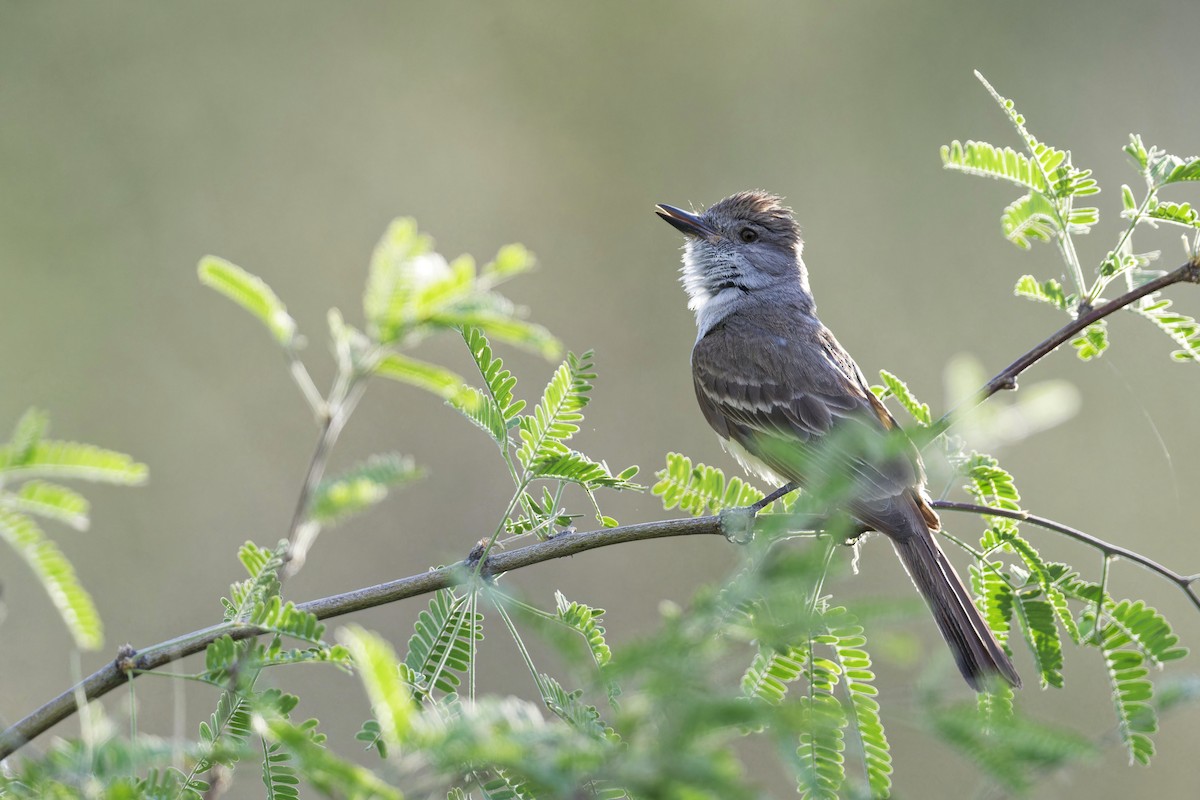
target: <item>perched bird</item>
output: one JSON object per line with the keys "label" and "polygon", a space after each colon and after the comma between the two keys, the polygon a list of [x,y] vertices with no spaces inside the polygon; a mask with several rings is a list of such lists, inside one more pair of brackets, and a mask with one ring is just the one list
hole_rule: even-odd
{"label": "perched bird", "polygon": [[867,528],[886,535],[930,610],[964,678],[975,690],[983,690],[992,675],[1020,687],[1020,679],[1008,655],[997,641],[932,534],[940,523],[925,494],[923,470],[917,449],[905,438],[900,449],[847,447],[830,455],[847,433],[885,441],[899,426],[870,389],[859,367],[816,316],[797,222],[778,196],[750,190],[725,198],[700,215],[667,205],[657,205],[657,215],[686,235],[681,278],[697,320],[698,334],[691,357],[696,396],[705,419],[744,466],[768,480],[812,486],[830,478],[831,463],[846,473],[850,486],[843,508]]}

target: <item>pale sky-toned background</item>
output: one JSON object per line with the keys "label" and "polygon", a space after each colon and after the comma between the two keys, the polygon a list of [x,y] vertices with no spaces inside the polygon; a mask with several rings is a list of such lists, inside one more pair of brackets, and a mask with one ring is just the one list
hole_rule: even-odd
{"label": "pale sky-toned background", "polygon": [[[239,573],[235,548],[248,537],[269,544],[285,531],[316,431],[271,338],[246,314],[197,284],[195,263],[210,252],[263,276],[285,300],[311,343],[305,356],[322,386],[332,373],[322,331],[330,305],[356,320],[369,252],[391,217],[413,215],[447,255],[491,256],[501,244],[520,240],[538,255],[542,270],[508,289],[575,351],[595,347],[600,376],[579,447],[617,467],[639,463],[647,481],[670,449],[731,468],[694,406],[686,358],[695,330],[676,279],[679,237],[651,213],[654,202],[706,205],[740,188],[761,187],[786,195],[805,228],[806,256],[822,316],[870,376],[886,366],[940,410],[944,366],[966,352],[994,372],[1064,321],[1048,309],[1010,297],[1018,275],[1059,276],[1062,265],[1048,246],[1024,254],[1001,238],[998,217],[1014,190],[942,171],[936,148],[954,138],[1018,144],[1004,118],[971,74],[977,67],[1026,114],[1033,131],[1097,172],[1102,224],[1079,244],[1091,265],[1115,242],[1120,183],[1137,181],[1120,150],[1131,130],[1183,156],[1200,150],[1192,49],[1200,8],[1195,2],[1095,3],[684,2],[644,3],[118,3],[69,5],[9,2],[0,5],[0,428],[33,403],[52,412],[54,434],[129,451],[151,466],[151,484],[141,489],[90,488],[94,528],[84,535],[49,525],[96,599],[107,626],[107,652],[82,657],[89,673],[126,641],[142,646],[220,620],[218,596]],[[1017,476],[1026,506],[1189,571],[1200,569],[1196,506],[1199,368],[1169,363],[1170,341],[1126,314],[1112,321],[1113,348],[1100,362],[1083,366],[1063,351],[1036,368],[1027,382],[1059,375],[1078,386],[1083,406],[1069,423],[1000,453]],[[299,601],[390,579],[458,558],[493,527],[511,488],[488,441],[431,396],[383,382],[372,388],[336,450],[335,467],[384,449],[412,454],[431,476],[372,514],[324,535],[288,595]],[[663,598],[681,602],[735,563],[721,540],[635,544],[531,569],[510,579],[526,596],[549,604],[554,586],[607,610],[615,641],[654,630]],[[11,722],[68,685],[73,673],[69,639],[25,567],[0,549],[5,618],[0,630],[0,719]],[[1153,770],[1127,769],[1121,749],[1106,749],[1102,764],[1072,773],[1041,796],[1181,795],[1193,790],[1200,709],[1166,719]],[[1097,654],[1068,649],[1068,690],[1020,695],[1040,716],[1096,731],[1114,724]],[[969,769],[900,716],[889,720],[904,796],[939,796],[971,779]],[[306,697],[299,714],[320,716],[338,751],[348,753],[367,706],[353,678],[295,670],[273,678]],[[1123,564],[1115,568],[1115,592],[1144,597],[1171,615],[1189,647],[1200,645],[1200,618],[1174,587]],[[911,598],[912,590],[885,544],[865,547],[859,577],[838,584],[839,597]],[[168,734],[174,726],[172,685],[146,678],[138,683],[143,728]],[[356,617],[403,646],[420,603],[404,603]],[[665,517],[654,496],[607,497],[606,511],[626,523]],[[504,349],[529,398],[539,392],[553,365]],[[1096,573],[1099,556],[1030,530],[1046,553]],[[466,354],[451,338],[430,342],[418,354],[467,370]],[[918,669],[884,668],[884,698],[910,694]],[[928,660],[948,666],[931,625],[919,617],[904,628],[929,644]],[[188,689],[186,730],[211,712],[212,696]],[[501,630],[489,629],[493,664],[517,664]],[[1175,266],[1181,253],[1175,234],[1145,240]],[[1180,309],[1200,314],[1195,287],[1177,288]],[[247,765],[239,796],[258,796],[257,768]],[[490,688],[532,692],[517,671]],[[951,519],[954,530],[974,536],[973,520]]]}

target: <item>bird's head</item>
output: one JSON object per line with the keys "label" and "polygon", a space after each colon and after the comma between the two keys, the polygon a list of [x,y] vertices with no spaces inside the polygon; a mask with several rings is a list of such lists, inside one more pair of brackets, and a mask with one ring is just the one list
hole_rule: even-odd
{"label": "bird's head", "polygon": [[739,296],[751,295],[762,290],[793,289],[798,286],[808,294],[807,274],[801,258],[802,244],[799,229],[790,209],[784,206],[780,197],[758,190],[737,193],[718,202],[702,213],[693,213],[665,204],[657,205],[657,215],[686,235],[682,272],[682,281],[689,297],[689,307],[700,315],[713,300],[719,298],[732,302]]}

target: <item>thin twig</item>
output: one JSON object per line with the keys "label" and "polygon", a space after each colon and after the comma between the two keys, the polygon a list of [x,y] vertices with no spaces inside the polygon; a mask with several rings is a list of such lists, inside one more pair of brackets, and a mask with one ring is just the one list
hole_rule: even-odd
{"label": "thin twig", "polygon": [[1200,609],[1200,596],[1194,586],[1200,575],[1183,575],[1146,556],[1121,546],[1113,544],[1092,535],[1050,519],[1022,511],[1015,511],[959,502],[940,500],[930,503],[935,509],[965,512],[984,515],[1003,517],[1019,521],[1024,521],[1061,534],[1086,544],[1102,552],[1106,559],[1117,557],[1133,562],[1175,583],[1188,597],[1194,606]]}
{"label": "thin twig", "polygon": [[985,384],[973,396],[942,416],[931,429],[936,433],[941,433],[950,427],[953,415],[973,409],[999,391],[1016,389],[1018,376],[1041,359],[1074,337],[1088,326],[1140,299],[1176,283],[1185,282],[1200,283],[1200,259],[1195,258],[1177,268],[1081,315],[1017,359]]}

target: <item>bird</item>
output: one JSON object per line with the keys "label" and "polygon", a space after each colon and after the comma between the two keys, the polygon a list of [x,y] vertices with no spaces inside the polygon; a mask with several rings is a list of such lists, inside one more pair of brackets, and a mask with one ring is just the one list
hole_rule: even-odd
{"label": "bird", "polygon": [[[934,536],[941,523],[928,498],[920,453],[870,387],[858,365],[816,315],[798,222],[781,197],[761,190],[737,192],[698,214],[665,204],[656,205],[656,214],[685,235],[682,282],[697,322],[697,337],[690,356],[695,392],[703,416],[744,468],[777,485],[789,482],[812,488],[835,477],[830,471],[844,471],[850,487],[837,501],[866,530],[885,534],[928,607],[966,682],[977,691],[988,691],[997,677],[1017,688],[1022,682],[1005,648],[1000,645]],[[868,444],[901,441],[899,447],[855,447],[855,438]]]}

